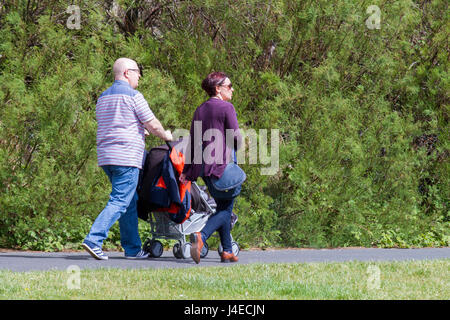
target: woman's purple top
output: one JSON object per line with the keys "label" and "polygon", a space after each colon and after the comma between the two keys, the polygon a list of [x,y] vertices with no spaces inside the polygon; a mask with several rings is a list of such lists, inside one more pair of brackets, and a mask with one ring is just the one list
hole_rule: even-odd
{"label": "woman's purple top", "polygon": [[202,164],[204,167],[203,172],[203,176],[212,176],[220,178],[231,158],[231,150],[239,148],[242,138],[239,129],[235,108],[231,103],[215,98],[211,98],[196,108],[191,125],[190,134],[190,139],[186,154],[186,163],[183,172],[186,176],[187,181],[195,181],[202,173]]}

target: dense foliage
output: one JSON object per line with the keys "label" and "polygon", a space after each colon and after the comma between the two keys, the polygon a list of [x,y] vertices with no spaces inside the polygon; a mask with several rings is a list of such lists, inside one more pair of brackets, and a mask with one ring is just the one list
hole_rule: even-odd
{"label": "dense foliage", "polygon": [[[448,40],[450,32],[448,2],[443,0],[356,0],[350,1],[300,0],[192,1],[173,0],[67,1],[8,0],[0,2],[0,247],[46,250],[78,247],[107,200],[110,187],[106,177],[97,166],[95,104],[100,93],[112,83],[111,65],[117,57],[125,56],[137,60],[145,69],[139,88],[165,127],[189,129],[193,111],[206,97],[200,86],[201,81],[212,69],[228,72],[235,89],[233,101],[242,129],[279,129],[279,171],[274,175],[261,175],[262,164],[242,164],[249,176],[235,209],[240,219],[232,234],[244,246],[334,247],[339,246],[449,246],[449,107]],[[379,28],[370,28],[365,22],[375,17],[367,9],[371,4],[380,7]],[[80,7],[80,28],[73,28],[73,11],[67,10],[70,4]],[[118,228],[111,229],[109,245],[118,245]],[[156,138],[149,138],[148,147],[161,144]]]}

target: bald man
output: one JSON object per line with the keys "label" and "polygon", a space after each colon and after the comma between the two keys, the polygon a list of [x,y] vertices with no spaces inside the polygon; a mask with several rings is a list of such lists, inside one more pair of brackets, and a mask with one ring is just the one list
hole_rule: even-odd
{"label": "bald man", "polygon": [[97,134],[97,149],[98,165],[104,170],[112,185],[112,191],[108,202],[106,206],[96,219],[82,244],[83,248],[97,260],[108,260],[107,256],[102,250],[103,242],[107,237],[110,228],[118,219],[120,228],[121,244],[125,252],[125,257],[131,259],[145,259],[149,254],[142,250],[142,244],[138,233],[137,196],[136,189],[139,177],[139,169],[142,169],[142,163],[145,145],[145,128],[149,132],[166,141],[172,141],[172,135],[170,131],[166,131],[150,109],[148,103],[140,92],[136,90],[141,75],[140,70],[136,62],[127,58],[118,58],[113,65],[113,71],[115,79],[114,84],[101,94],[96,104],[96,117],[98,125]]}

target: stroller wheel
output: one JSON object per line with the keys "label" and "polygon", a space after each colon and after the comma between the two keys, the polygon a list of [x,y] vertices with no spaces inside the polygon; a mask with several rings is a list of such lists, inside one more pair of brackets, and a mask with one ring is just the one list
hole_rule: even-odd
{"label": "stroller wheel", "polygon": [[144,242],[143,246],[143,250],[151,255],[150,245],[152,241],[151,239],[148,239]]}
{"label": "stroller wheel", "polygon": [[191,256],[190,252],[191,246],[192,246],[190,242],[186,242],[181,246],[181,250],[182,258],[187,259],[189,259]]}
{"label": "stroller wheel", "polygon": [[200,256],[202,259],[206,257],[208,255],[209,249],[208,244],[205,242],[201,251]]}
{"label": "stroller wheel", "polygon": [[150,254],[152,258],[153,257],[157,258],[160,257],[163,253],[163,246],[161,242],[157,240],[151,240],[148,244],[146,240],[146,242],[144,245],[144,250]]}
{"label": "stroller wheel", "polygon": [[176,243],[173,247],[173,254],[177,259],[181,259],[183,258],[181,249],[181,245],[179,241],[178,243]]}
{"label": "stroller wheel", "polygon": [[238,256],[240,251],[240,247],[238,243],[234,241],[232,243],[232,250],[235,256]]}

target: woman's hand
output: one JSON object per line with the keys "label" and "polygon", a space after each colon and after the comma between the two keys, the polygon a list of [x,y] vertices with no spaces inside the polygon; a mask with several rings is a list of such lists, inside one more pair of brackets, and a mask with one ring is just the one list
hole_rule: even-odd
{"label": "woman's hand", "polygon": [[186,175],[183,173],[182,173],[179,178],[179,181],[183,184],[185,185],[188,181],[186,178]]}

